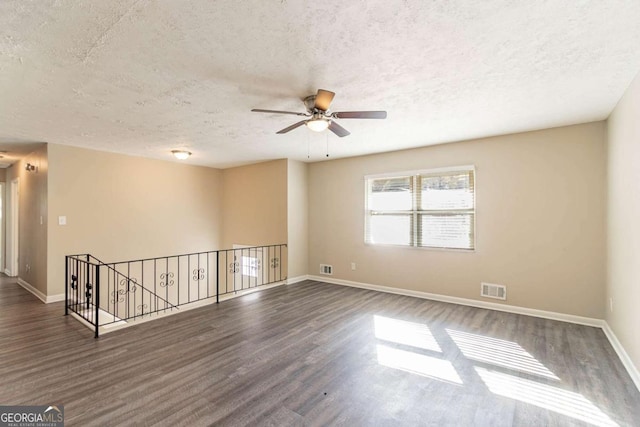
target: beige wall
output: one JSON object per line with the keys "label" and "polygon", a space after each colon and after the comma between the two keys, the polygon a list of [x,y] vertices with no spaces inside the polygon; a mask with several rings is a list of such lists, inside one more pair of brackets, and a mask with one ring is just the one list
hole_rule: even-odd
{"label": "beige wall", "polygon": [[[47,211],[48,163],[47,146],[43,145],[42,147],[17,162],[8,169],[6,176],[7,182],[6,191],[9,196],[7,200],[8,207],[13,201],[11,197],[11,181],[17,178],[19,182],[19,266],[18,276],[44,294],[47,294],[47,226],[48,222]],[[25,171],[26,162],[38,167],[35,171]],[[7,248],[7,255],[12,257],[9,238]],[[9,214],[6,228],[10,229],[11,217]]]}
{"label": "beige wall", "polygon": [[[309,170],[309,271],[316,275],[320,263],[333,264],[334,278],[479,300],[480,282],[504,284],[508,289],[507,304],[602,319],[605,294],[605,128],[603,122],[594,123],[375,155],[310,164]],[[368,174],[475,164],[477,189],[476,251],[468,252],[364,245],[364,176]],[[356,262],[357,270],[351,271],[350,262]]]}
{"label": "beige wall", "polygon": [[[53,144],[49,144],[49,234],[48,257],[50,267],[48,277],[48,295],[64,293],[64,255],[89,252],[105,262],[118,261],[218,249],[221,242],[221,171],[216,169],[122,155]],[[58,216],[67,216],[67,226],[58,226]]]}
{"label": "beige wall", "polygon": [[222,239],[224,248],[231,248],[234,244],[254,246],[261,245],[287,243],[287,160],[276,160],[272,161],[222,170],[223,184],[222,198],[223,216],[222,222],[223,226]]}
{"label": "beige wall", "polygon": [[288,272],[289,278],[294,278],[308,274],[308,249],[309,245],[308,236],[308,165],[302,162],[288,160],[287,188],[287,214],[288,236]]}
{"label": "beige wall", "polygon": [[[638,370],[640,368],[640,311],[638,307],[640,299],[640,167],[637,163],[640,159],[640,75],[638,75],[612,113],[608,121],[608,250],[607,302],[606,319]],[[613,311],[609,304],[611,299],[613,303]]]}

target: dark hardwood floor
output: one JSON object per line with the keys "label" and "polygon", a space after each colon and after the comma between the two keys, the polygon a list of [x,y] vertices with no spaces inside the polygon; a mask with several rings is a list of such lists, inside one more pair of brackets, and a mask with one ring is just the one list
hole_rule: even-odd
{"label": "dark hardwood floor", "polygon": [[640,426],[640,395],[601,330],[572,324],[314,282],[279,287],[116,331],[94,340],[92,332],[72,317],[63,315],[63,302],[45,305],[8,278],[0,279],[0,404],[64,404],[67,425],[227,425],[524,426]]}

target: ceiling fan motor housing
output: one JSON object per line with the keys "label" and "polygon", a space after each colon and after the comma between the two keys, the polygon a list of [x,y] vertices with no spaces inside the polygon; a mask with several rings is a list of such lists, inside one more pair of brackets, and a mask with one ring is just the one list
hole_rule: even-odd
{"label": "ceiling fan motor housing", "polygon": [[307,110],[310,114],[314,114],[317,110],[318,111],[315,107],[315,105],[316,95],[311,95],[307,97],[303,99],[303,101]]}

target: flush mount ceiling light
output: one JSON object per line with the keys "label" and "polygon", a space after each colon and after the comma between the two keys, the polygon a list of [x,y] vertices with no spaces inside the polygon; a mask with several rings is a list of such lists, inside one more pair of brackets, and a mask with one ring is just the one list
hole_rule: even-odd
{"label": "flush mount ceiling light", "polygon": [[321,132],[325,130],[329,127],[329,120],[318,118],[316,119],[307,120],[306,125],[310,130],[317,132]]}
{"label": "flush mount ceiling light", "polygon": [[184,160],[188,158],[192,153],[188,151],[182,150],[172,150],[171,152],[176,158],[180,160]]}

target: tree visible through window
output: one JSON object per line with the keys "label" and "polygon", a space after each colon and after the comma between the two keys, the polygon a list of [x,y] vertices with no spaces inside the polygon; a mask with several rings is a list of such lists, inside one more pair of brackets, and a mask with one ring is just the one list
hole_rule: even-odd
{"label": "tree visible through window", "polygon": [[365,242],[371,244],[377,244],[456,249],[475,249],[475,175],[473,167],[460,167],[452,169],[428,170],[392,175],[372,176],[366,177],[367,203],[366,215]]}

